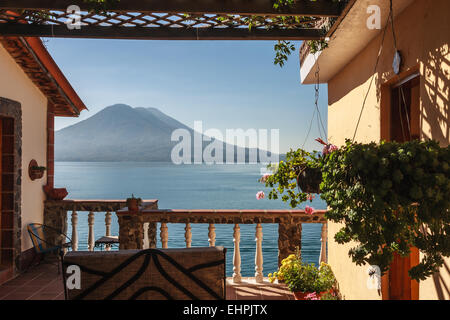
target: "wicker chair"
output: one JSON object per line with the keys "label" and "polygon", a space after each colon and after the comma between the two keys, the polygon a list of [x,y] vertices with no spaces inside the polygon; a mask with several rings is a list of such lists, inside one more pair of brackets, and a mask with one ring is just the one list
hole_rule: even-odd
{"label": "wicker chair", "polygon": [[[34,258],[26,269],[27,271],[35,261],[36,258],[43,258],[38,262],[45,261],[47,254],[53,254],[58,257],[62,262],[62,257],[65,249],[70,248],[72,240],[65,234],[58,230],[54,228],[43,224],[37,223],[32,223],[27,225],[27,230],[29,234],[31,240],[36,253]],[[55,263],[58,267],[58,273],[60,272],[59,267],[59,263]]]}
{"label": "wicker chair", "polygon": [[[65,255],[62,262],[65,293],[66,299],[75,300],[108,300],[112,299],[121,300],[132,300],[136,299],[149,300],[215,300],[225,299],[225,258],[226,250],[222,247],[207,247],[205,248],[128,250],[93,252],[72,251]],[[80,285],[79,289],[71,285],[75,275],[73,269],[79,269]]]}

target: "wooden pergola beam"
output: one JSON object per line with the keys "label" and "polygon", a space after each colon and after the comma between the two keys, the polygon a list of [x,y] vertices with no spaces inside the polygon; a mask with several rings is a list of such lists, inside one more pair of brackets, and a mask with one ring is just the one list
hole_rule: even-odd
{"label": "wooden pergola beam", "polygon": [[0,26],[0,35],[5,36],[48,37],[79,38],[125,39],[150,40],[293,40],[315,40],[322,39],[324,35],[321,30],[315,29],[277,29],[267,30],[263,29],[233,28],[193,28],[189,29],[181,28],[148,27],[127,27],[105,26],[83,26],[79,29],[69,30],[66,26],[60,25],[40,25],[22,24],[2,23]]}
{"label": "wooden pergola beam", "polygon": [[[341,2],[333,2],[330,0],[299,0],[291,7],[280,10],[274,10],[272,0],[120,0],[111,11],[145,12],[162,13],[215,14],[257,15],[266,16],[278,16],[282,15],[297,16],[334,17],[339,16],[342,11],[345,4]],[[78,5],[82,11],[89,9],[88,5],[82,0],[0,0],[0,9],[56,10],[66,10],[69,5]]]}

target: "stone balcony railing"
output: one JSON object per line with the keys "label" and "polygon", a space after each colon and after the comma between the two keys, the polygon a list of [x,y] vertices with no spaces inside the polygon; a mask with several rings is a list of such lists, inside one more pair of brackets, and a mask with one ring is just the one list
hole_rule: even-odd
{"label": "stone balcony railing", "polygon": [[[262,266],[263,262],[262,248],[263,232],[262,224],[278,224],[278,263],[290,254],[295,252],[297,247],[301,249],[302,223],[317,223],[322,224],[320,261],[327,261],[327,223],[324,215],[326,211],[316,211],[311,215],[302,210],[179,210],[159,210],[157,206],[157,200],[144,200],[144,204],[139,211],[127,211],[125,200],[64,200],[60,201],[46,201],[44,223],[59,229],[70,236],[72,240],[72,250],[78,250],[78,213],[85,212],[88,223],[88,250],[94,250],[94,212],[105,212],[105,236],[111,236],[111,213],[116,212],[119,225],[119,249],[131,249],[156,248],[157,240],[157,224],[160,223],[160,237],[162,248],[167,248],[169,237],[167,223],[185,224],[185,247],[191,247],[192,241],[191,223],[208,224],[208,241],[210,246],[215,246],[216,239],[215,224],[234,224],[233,233],[233,281],[238,283],[241,279],[240,232],[240,224],[255,224],[255,278],[256,282],[263,282]],[[71,222],[72,230],[68,232],[68,212],[71,212]]]}
{"label": "stone balcony railing", "polygon": [[[72,242],[72,250],[78,250],[78,243],[79,239],[78,230],[78,225],[79,219],[86,218],[88,223],[88,250],[93,251],[95,242],[94,231],[95,217],[94,213],[101,212],[105,214],[105,236],[111,236],[111,230],[112,214],[127,206],[125,200],[47,200],[45,203],[44,224],[48,225],[60,230],[71,238]],[[157,200],[145,200],[144,202],[146,207],[153,209],[157,209]],[[69,214],[70,212],[71,226],[72,230],[68,230]],[[79,213],[82,214],[79,218]]]}

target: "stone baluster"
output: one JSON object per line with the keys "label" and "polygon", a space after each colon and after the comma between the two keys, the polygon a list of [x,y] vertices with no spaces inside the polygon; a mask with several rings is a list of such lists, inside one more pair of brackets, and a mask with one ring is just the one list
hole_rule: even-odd
{"label": "stone baluster", "polygon": [[263,260],[262,245],[263,235],[261,222],[256,225],[255,239],[256,243],[255,264],[255,280],[258,284],[263,282]]}
{"label": "stone baluster", "polygon": [[210,248],[215,246],[216,235],[215,230],[215,225],[212,223],[210,223],[208,229],[208,240]]}
{"label": "stone baluster", "polygon": [[168,248],[168,230],[167,223],[163,222],[161,222],[160,231],[160,235],[162,246],[163,249]]}
{"label": "stone baluster", "polygon": [[323,223],[322,225],[321,232],[321,245],[320,258],[319,263],[322,262],[327,262],[327,223]]}
{"label": "stone baluster", "polygon": [[[105,236],[111,236],[111,224],[112,220],[111,216],[112,216],[110,212],[106,212],[105,217]],[[105,249],[106,251],[110,251],[111,247],[110,245],[105,245]]]}
{"label": "stone baluster", "polygon": [[149,248],[148,237],[148,223],[143,223],[143,249],[147,249]]}
{"label": "stone baluster", "polygon": [[111,236],[111,224],[112,220],[111,216],[112,216],[110,212],[106,212],[105,217],[105,235],[107,236]]}
{"label": "stone baluster", "polygon": [[242,279],[241,276],[241,260],[239,244],[240,244],[240,228],[239,224],[235,224],[234,228],[233,239],[234,244],[233,263],[233,274],[232,278],[234,283],[240,283]]}
{"label": "stone baluster", "polygon": [[190,248],[192,243],[192,238],[191,225],[190,223],[186,223],[185,230],[185,236],[186,248]]}
{"label": "stone baluster", "polygon": [[73,251],[77,251],[78,249],[78,234],[77,230],[78,218],[77,212],[74,210],[73,209],[71,217],[72,231],[72,249]]}
{"label": "stone baluster", "polygon": [[94,212],[90,211],[88,215],[88,225],[89,229],[88,234],[88,250],[90,251],[94,251],[95,238],[94,231],[94,221],[95,217]]}

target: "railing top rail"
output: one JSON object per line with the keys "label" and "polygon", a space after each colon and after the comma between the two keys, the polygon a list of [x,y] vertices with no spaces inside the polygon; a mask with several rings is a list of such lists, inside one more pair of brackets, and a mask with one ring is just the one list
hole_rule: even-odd
{"label": "railing top rail", "polygon": [[[126,200],[100,199],[101,200],[93,199],[89,199],[85,200],[81,199],[68,199],[64,200],[46,200],[45,205],[47,210],[66,210],[87,211],[100,212],[109,211],[111,212],[119,210],[126,207]],[[148,208],[156,209],[157,207],[158,200],[154,199],[143,200],[143,205]]]}
{"label": "railing top rail", "polygon": [[[65,199],[63,200],[46,200],[46,202],[53,203],[103,203],[115,203],[117,202],[126,203],[126,199]],[[158,202],[158,200],[156,199],[145,199],[141,201],[145,202],[143,203],[152,202]]]}
{"label": "railing top rail", "polygon": [[189,222],[196,223],[226,223],[224,224],[239,223],[249,224],[258,223],[322,223],[326,222],[325,215],[326,210],[318,210],[311,214],[306,213],[304,210],[268,210],[254,209],[250,210],[218,209],[162,209],[158,210],[152,209],[147,209],[136,212],[131,212],[125,209],[117,211],[118,216],[141,215],[144,222],[157,222],[180,223],[185,223]]}
{"label": "railing top rail", "polygon": [[[305,210],[295,210],[273,209],[149,209],[145,210],[141,210],[141,214],[158,214],[162,213],[171,214],[195,214],[199,213],[226,214],[261,214],[284,215],[288,214],[295,215],[310,215],[305,212]],[[318,214],[322,215],[326,213],[326,210],[315,210],[312,215]]]}

